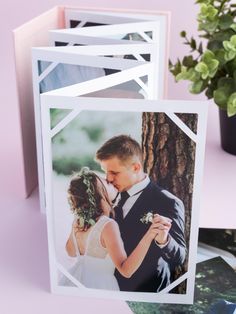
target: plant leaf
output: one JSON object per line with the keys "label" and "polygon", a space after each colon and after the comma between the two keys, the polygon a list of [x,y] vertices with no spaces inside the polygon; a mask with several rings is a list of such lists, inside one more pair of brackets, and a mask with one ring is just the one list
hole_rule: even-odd
{"label": "plant leaf", "polygon": [[193,82],[189,87],[189,91],[194,94],[198,94],[202,92],[204,89],[204,81],[200,80],[199,81]]}
{"label": "plant leaf", "polygon": [[205,62],[199,62],[195,67],[195,69],[197,72],[204,73],[208,72],[208,67]]}
{"label": "plant leaf", "polygon": [[215,56],[213,52],[209,50],[206,50],[203,55],[202,57],[202,61],[206,63],[207,63],[213,59],[215,58]]}
{"label": "plant leaf", "polygon": [[236,35],[233,35],[230,39],[230,41],[234,48],[236,48]]}
{"label": "plant leaf", "polygon": [[194,67],[197,63],[198,62],[194,60],[192,55],[188,55],[190,56],[185,56],[183,59],[182,64],[187,67]]}
{"label": "plant leaf", "polygon": [[227,103],[229,96],[226,92],[224,88],[225,87],[221,87],[219,88],[213,92],[213,95],[215,103],[222,109],[227,109]]}
{"label": "plant leaf", "polygon": [[227,115],[230,117],[236,114],[236,92],[232,94],[231,95],[228,100],[227,105]]}
{"label": "plant leaf", "polygon": [[200,73],[203,80],[205,80],[209,75],[209,70],[207,64],[204,62],[200,62],[195,66],[195,70]]}
{"label": "plant leaf", "polygon": [[196,41],[192,36],[190,43],[190,47],[194,50],[196,49]]}
{"label": "plant leaf", "polygon": [[219,67],[221,64],[221,66],[225,64],[226,62],[225,57],[225,53],[224,49],[219,49],[214,52],[215,54],[216,61],[217,59],[219,62]]}
{"label": "plant leaf", "polygon": [[175,65],[170,65],[169,63],[169,68],[171,73],[176,77],[180,72],[181,74],[181,70],[182,66],[180,60],[178,60]]}
{"label": "plant leaf", "polygon": [[176,75],[176,77],[175,77],[177,82],[181,81],[179,80],[184,80],[188,79],[187,76],[188,76],[187,73],[187,68],[184,66],[181,67],[181,72]]}
{"label": "plant leaf", "polygon": [[218,40],[212,39],[214,40],[209,40],[209,41],[207,45],[207,49],[213,51],[215,54],[215,50],[221,49],[223,47],[222,43],[223,42]]}
{"label": "plant leaf", "polygon": [[229,78],[223,77],[222,77],[218,80],[217,84],[217,88],[213,93],[215,103],[222,109],[227,109],[227,103],[230,96],[235,90],[235,86],[234,79],[230,77]]}
{"label": "plant leaf", "polygon": [[235,85],[234,80],[233,78],[229,77],[222,77],[220,78],[219,78],[217,83],[217,87],[223,87],[228,90],[230,90],[230,95],[233,91],[231,90],[233,90]]}
{"label": "plant leaf", "polygon": [[212,36],[212,40],[217,40],[221,42],[223,42],[225,40],[229,40],[232,35],[233,37],[234,33],[232,29],[226,29],[228,30],[223,30],[219,32],[214,33]]}
{"label": "plant leaf", "polygon": [[219,19],[219,27],[223,30],[230,28],[233,22],[233,17],[229,14],[225,14],[227,15],[222,15]]}
{"label": "plant leaf", "polygon": [[200,22],[199,20],[199,25],[198,29],[199,31],[203,30],[212,34],[213,32],[214,34],[214,30],[215,32],[218,26],[218,22],[219,22],[217,18],[215,21],[207,22]]}
{"label": "plant leaf", "polygon": [[232,23],[234,24],[231,24],[230,28],[234,30],[236,33],[236,23]]}
{"label": "plant leaf", "polygon": [[229,61],[235,58],[236,54],[236,52],[232,51],[226,51],[225,56],[226,57],[224,57],[226,61]]}
{"label": "plant leaf", "polygon": [[198,51],[201,55],[203,52],[203,46],[201,41],[198,48]]}

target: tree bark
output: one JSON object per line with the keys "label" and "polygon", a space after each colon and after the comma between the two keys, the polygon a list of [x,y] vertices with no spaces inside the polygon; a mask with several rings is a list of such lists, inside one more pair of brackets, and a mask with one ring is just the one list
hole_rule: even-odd
{"label": "tree bark", "polygon": [[[144,160],[144,169],[149,175],[152,180],[175,195],[183,201],[185,208],[185,237],[188,251],[190,234],[191,216],[192,202],[195,156],[195,144],[165,113],[143,113],[142,120],[142,145]],[[176,114],[195,134],[197,130],[197,114]],[[182,267],[178,267],[175,272],[175,279],[187,271],[188,263],[188,255]],[[186,293],[186,282],[179,285],[177,289],[178,293]]]}

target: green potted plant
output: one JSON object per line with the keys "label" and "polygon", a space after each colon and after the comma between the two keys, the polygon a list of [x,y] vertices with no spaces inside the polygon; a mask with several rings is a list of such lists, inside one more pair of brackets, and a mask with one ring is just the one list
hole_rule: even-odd
{"label": "green potted plant", "polygon": [[189,91],[194,94],[198,94],[204,92],[208,99],[213,98],[215,103],[218,105],[220,114],[221,136],[221,142],[223,149],[228,152],[236,155],[236,23],[235,19],[236,15],[236,4],[233,4],[231,0],[197,0],[196,3],[200,5],[200,11],[197,18],[198,24],[199,37],[205,42],[197,42],[193,37],[188,38],[186,31],[181,31],[180,36],[185,40],[184,44],[188,45],[191,49],[189,55],[184,56],[182,60],[178,59],[176,63],[169,62],[169,67],[170,71],[174,76],[176,81],[185,80],[190,81]]}

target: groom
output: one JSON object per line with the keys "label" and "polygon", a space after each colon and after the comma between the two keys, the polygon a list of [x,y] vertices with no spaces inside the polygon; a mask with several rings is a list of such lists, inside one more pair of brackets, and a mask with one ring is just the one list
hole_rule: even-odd
{"label": "groom", "polygon": [[156,214],[154,219],[159,221],[159,231],[139,269],[135,272],[131,278],[125,278],[116,271],[115,275],[122,291],[153,292],[157,292],[163,289],[171,283],[176,265],[181,265],[184,261],[186,252],[186,248],[184,234],[184,207],[182,202],[168,191],[164,190],[151,181],[143,169],[143,160],[141,147],[135,140],[128,136],[124,135],[120,135],[112,138],[103,144],[101,148],[96,152],[96,158],[99,163],[106,174],[107,181],[113,184],[120,193],[116,202],[115,213],[115,218],[119,226],[127,255],[131,253],[137,245],[151,224],[141,223],[140,219],[150,212]]}

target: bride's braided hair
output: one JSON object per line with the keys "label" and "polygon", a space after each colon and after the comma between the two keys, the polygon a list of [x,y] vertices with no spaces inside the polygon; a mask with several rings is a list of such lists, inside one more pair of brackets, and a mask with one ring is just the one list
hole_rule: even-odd
{"label": "bride's braided hair", "polygon": [[103,213],[103,209],[101,205],[101,200],[103,199],[107,201],[111,206],[106,189],[100,177],[96,175],[93,171],[90,171],[88,167],[83,167],[80,172],[73,177],[70,183],[68,190],[68,199],[70,206],[72,212],[77,220],[79,230],[84,231],[88,230],[97,220]]}

